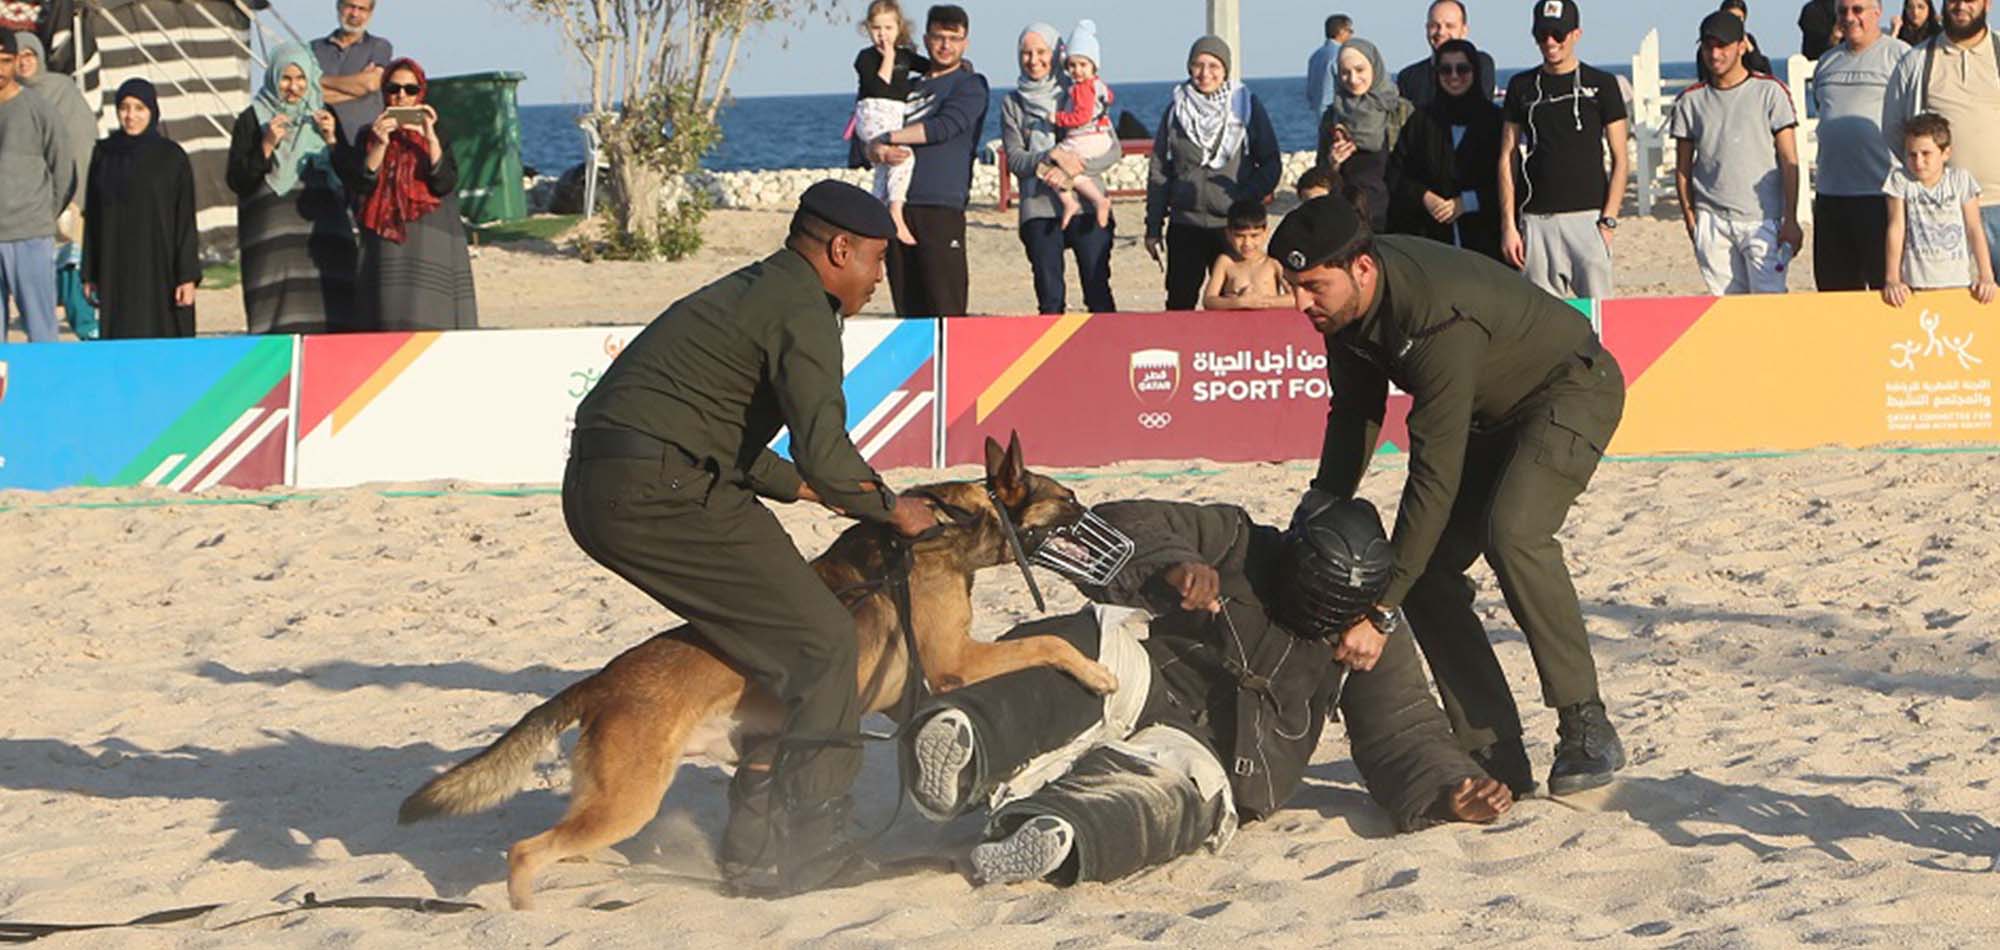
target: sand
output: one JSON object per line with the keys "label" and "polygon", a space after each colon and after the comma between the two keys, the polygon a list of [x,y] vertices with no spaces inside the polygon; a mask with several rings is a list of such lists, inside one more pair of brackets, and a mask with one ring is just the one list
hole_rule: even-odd
{"label": "sand", "polygon": [[[566,242],[540,242],[480,247],[474,265],[481,327],[531,327],[640,324],[651,320],[675,300],[734,269],[769,254],[782,243],[790,215],[779,212],[729,210],[712,212],[704,228],[708,244],[690,259],[674,263],[582,262]],[[1657,216],[1627,215],[1614,242],[1620,296],[1698,295],[1705,293],[1686,233],[1674,210],[1662,206]],[[1015,212],[1000,213],[989,206],[968,214],[971,311],[981,314],[1019,315],[1037,310],[1026,258],[1018,239]],[[1116,208],[1124,227],[1114,246],[1112,270],[1114,295],[1125,312],[1153,312],[1164,308],[1163,274],[1143,249],[1143,204],[1124,200]],[[200,333],[242,333],[245,326],[240,288],[197,292]],[[1809,252],[1791,267],[1790,285],[1797,291],[1812,289]],[[889,289],[884,283],[866,313],[892,314]],[[1068,264],[1069,306],[1083,306],[1073,260]],[[1280,215],[1294,205],[1293,196],[1284,192],[1272,209]]]}
{"label": "sand", "polygon": [[[225,906],[187,924],[57,938],[51,947],[969,946],[1229,945],[1794,947],[1802,944],[1989,947],[1999,944],[2000,662],[1993,645],[2000,618],[2000,460],[1989,454],[1822,453],[1785,459],[1607,464],[1565,529],[1610,706],[1634,759],[1618,785],[1564,801],[1530,798],[1492,827],[1450,826],[1399,837],[1363,792],[1334,729],[1290,808],[1229,846],[1111,886],[976,888],[946,869],[775,903],[723,898],[711,889],[725,773],[711,762],[689,762],[656,821],[619,849],[547,872],[536,912],[505,911],[503,848],[559,816],[570,772],[552,751],[520,797],[488,815],[398,828],[396,803],[432,772],[487,743],[527,709],[670,621],[654,604],[583,557],[566,536],[553,495],[491,496],[444,484],[419,497],[385,497],[379,486],[318,494],[213,493],[200,504],[136,489],[0,494],[0,637],[8,712],[0,713],[0,921],[111,921],[193,903]],[[1242,502],[1261,519],[1280,520],[1310,473],[1302,466],[1139,463],[1076,475],[1086,501],[1133,496]],[[1531,756],[1547,769],[1555,717],[1535,704],[1532,663],[1487,574],[1477,600],[1527,714]],[[907,812],[878,848],[889,857],[961,858],[978,833],[971,820],[936,829]],[[322,899],[375,895],[442,897],[487,907],[451,916],[396,910],[324,910],[256,917],[297,905],[310,892]],[[1020,577],[996,569],[979,578],[976,634],[989,637],[1032,614]],[[893,761],[875,749],[860,785],[865,818],[878,822],[893,802]],[[793,506],[781,515],[803,548],[817,552],[841,526],[824,512]],[[1368,477],[1365,494],[1391,504],[1404,474],[1393,462]],[[897,486],[969,473],[892,472]],[[1079,602],[1047,577],[1058,611]]]}

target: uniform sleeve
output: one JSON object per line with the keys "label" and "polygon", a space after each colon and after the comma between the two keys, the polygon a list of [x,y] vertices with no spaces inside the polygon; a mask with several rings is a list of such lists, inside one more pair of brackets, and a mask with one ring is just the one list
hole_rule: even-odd
{"label": "uniform sleeve", "polygon": [[[842,390],[842,355],[836,322],[828,312],[788,313],[780,323],[777,345],[772,355],[773,377],[782,412],[790,431],[792,452],[798,472],[824,503],[858,519],[887,523],[896,501],[895,496],[861,456],[847,433],[845,400]],[[872,490],[862,486],[865,481],[875,484]]]}
{"label": "uniform sleeve", "polygon": [[765,447],[745,473],[750,487],[757,495],[787,503],[797,501],[803,481],[795,465]]}
{"label": "uniform sleeve", "polygon": [[969,133],[978,135],[978,126],[988,105],[989,87],[984,77],[976,73],[953,86],[952,94],[943,101],[932,115],[921,123],[927,144],[936,145]]}
{"label": "uniform sleeve", "polygon": [[1092,510],[1134,541],[1134,557],[1105,589],[1083,591],[1094,600],[1164,613],[1179,610],[1179,595],[1166,586],[1163,574],[1174,566],[1190,562],[1204,563],[1224,573],[1224,592],[1236,597],[1248,591],[1240,563],[1232,563],[1232,556],[1252,526],[1248,514],[1238,506],[1221,504],[1205,505],[1160,501],[1120,501],[1095,506]]}
{"label": "uniform sleeve", "polygon": [[1386,412],[1388,380],[1379,369],[1348,348],[1329,342],[1327,346],[1329,359],[1328,372],[1332,391],[1319,468],[1310,486],[1342,499],[1353,497],[1370,461]]}
{"label": "uniform sleeve", "polygon": [[1425,568],[1445,528],[1461,483],[1476,384],[1485,350],[1485,335],[1468,324],[1440,334],[1414,350],[1407,363],[1413,403],[1408,422],[1410,443],[1409,470],[1391,541],[1395,551],[1394,571],[1381,603],[1398,607]]}

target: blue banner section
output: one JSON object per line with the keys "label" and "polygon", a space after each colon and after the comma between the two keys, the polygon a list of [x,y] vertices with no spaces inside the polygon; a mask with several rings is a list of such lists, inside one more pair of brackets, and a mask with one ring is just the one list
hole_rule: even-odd
{"label": "blue banner section", "polygon": [[[846,425],[851,438],[859,445],[868,433],[881,423],[883,414],[896,411],[896,404],[914,388],[930,389],[930,379],[912,380],[933,359],[938,337],[938,320],[902,320],[872,346],[846,375],[842,387],[846,405]],[[845,345],[852,345],[868,331],[869,323],[851,322],[842,337]],[[789,432],[784,432],[773,444],[774,451],[789,460]]]}
{"label": "blue banner section", "polygon": [[253,412],[290,373],[292,337],[231,337],[211,339],[8,345],[0,348],[0,364],[5,364],[5,391],[0,396],[0,488],[45,490],[80,485],[160,484],[170,480],[194,481],[220,461],[226,438],[246,436]]}

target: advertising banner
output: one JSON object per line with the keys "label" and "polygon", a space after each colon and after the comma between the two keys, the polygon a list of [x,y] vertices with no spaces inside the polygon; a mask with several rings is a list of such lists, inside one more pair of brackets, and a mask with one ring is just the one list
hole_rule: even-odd
{"label": "advertising banner", "polygon": [[288,474],[295,337],[236,337],[207,339],[8,345],[0,348],[0,488],[47,490],[71,486],[162,486],[193,493],[218,485],[255,489],[287,482]]}
{"label": "advertising banner", "polygon": [[[1264,312],[1073,315],[1058,317],[970,318],[944,321],[946,463],[959,464],[983,461],[983,438],[1018,431],[1031,465],[1092,466],[1141,459],[1205,459],[1219,461],[1278,461],[1318,457],[1331,393],[1322,339],[1296,310]],[[1391,394],[1382,446],[1404,447],[1408,396]]]}
{"label": "advertising banner", "polygon": [[[298,484],[311,487],[448,478],[497,483],[550,483],[561,481],[576,406],[640,327],[380,334],[309,337],[304,340],[298,455]],[[849,427],[863,453],[881,467],[931,464],[934,437],[933,322],[853,321],[844,332]]]}
{"label": "advertising banner", "polygon": [[1867,293],[1607,301],[1601,304],[1604,338],[1629,380],[1626,414],[1610,450],[1619,455],[1809,449],[1830,446],[1861,447],[1895,443],[1938,444],[2000,444],[1994,409],[1996,362],[2000,360],[2000,309],[1979,305],[1964,291],[1922,293],[1900,310]]}

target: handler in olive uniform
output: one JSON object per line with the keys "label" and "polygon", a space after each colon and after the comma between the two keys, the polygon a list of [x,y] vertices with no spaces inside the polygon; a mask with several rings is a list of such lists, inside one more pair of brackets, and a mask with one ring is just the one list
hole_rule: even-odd
{"label": "handler in olive uniform", "polygon": [[[744,891],[780,894],[812,889],[839,874],[854,857],[842,841],[851,783],[859,768],[856,636],[852,618],[801,556],[775,518],[757,499],[818,501],[847,516],[890,524],[907,536],[936,523],[929,504],[893,493],[857,452],[846,430],[840,326],[869,300],[881,279],[884,255],[896,226],[883,205],[853,186],[827,180],[807,189],[783,249],[674,303],[624,349],[580,406],[563,488],[564,515],[572,537],[587,554],[690,622],[706,640],[784,702],[786,735],[770,746],[748,749],[731,788],[731,814],[720,854],[725,874]],[[789,427],[794,465],[767,448],[782,426]]]}
{"label": "handler in olive uniform", "polygon": [[1410,236],[1375,237],[1346,201],[1322,197],[1289,215],[1274,234],[1269,251],[1285,268],[1300,307],[1326,339],[1333,396],[1314,492],[1345,498],[1354,494],[1377,443],[1391,380],[1411,396],[1409,470],[1393,534],[1395,569],[1373,624],[1392,623],[1402,606],[1433,672],[1458,740],[1492,774],[1523,794],[1534,788],[1517,707],[1473,605],[1474,586],[1464,572],[1484,554],[1535,659],[1545,703],[1559,711],[1559,738],[1548,780],[1551,793],[1564,794],[1603,785],[1625,764],[1625,754],[1603,706],[1579,603],[1555,534],[1592,476],[1623,412],[1623,373],[1579,312],[1483,256]]}

